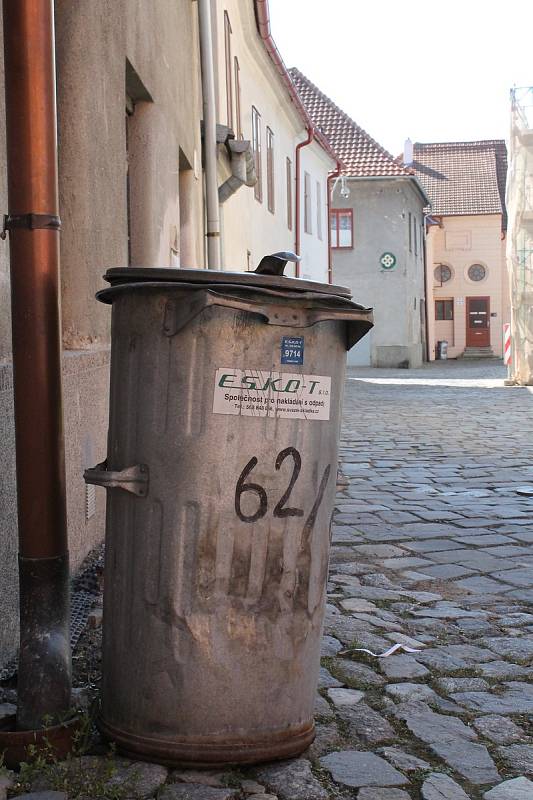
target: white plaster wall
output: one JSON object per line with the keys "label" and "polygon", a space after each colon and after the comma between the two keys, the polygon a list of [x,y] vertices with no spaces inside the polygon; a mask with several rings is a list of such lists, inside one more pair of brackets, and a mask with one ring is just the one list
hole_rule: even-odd
{"label": "white plaster wall", "polygon": [[[300,214],[301,245],[300,252],[302,259],[300,266],[300,276],[306,279],[324,282],[328,282],[328,238],[327,201],[327,172],[331,169],[329,157],[319,145],[315,143],[301,149]],[[311,200],[311,233],[306,233],[304,229],[304,175],[306,171],[310,174]],[[318,236],[317,180],[320,182],[321,190],[320,215],[322,236]]]}
{"label": "white plaster wall", "polygon": [[[231,41],[232,59],[237,56],[240,68],[242,132],[245,139],[252,139],[252,105],[261,113],[261,131],[263,196],[262,203],[255,199],[253,188],[243,186],[221,206],[221,252],[223,269],[231,270],[255,269],[263,255],[281,250],[295,250],[296,157],[295,150],[297,143],[307,138],[304,123],[270,58],[257,31],[252,3],[243,3],[237,0],[212,4],[214,21],[215,55],[216,60],[218,121],[225,125],[227,121],[224,27],[224,11],[228,12],[232,30]],[[301,150],[302,204],[301,252],[303,259],[301,274],[316,280],[327,280],[326,180],[328,172],[336,165],[319,144],[313,143]],[[268,210],[266,132],[267,125],[274,132],[274,183],[275,209],[273,213]],[[313,206],[313,236],[303,233],[303,174],[306,169],[311,175]],[[287,225],[286,158],[292,162],[292,230]],[[316,180],[322,185],[322,242],[316,236]],[[228,176],[223,149],[219,147],[219,185]],[[287,264],[285,275],[295,275],[294,265]],[[233,83],[234,127],[235,123],[235,88]]]}

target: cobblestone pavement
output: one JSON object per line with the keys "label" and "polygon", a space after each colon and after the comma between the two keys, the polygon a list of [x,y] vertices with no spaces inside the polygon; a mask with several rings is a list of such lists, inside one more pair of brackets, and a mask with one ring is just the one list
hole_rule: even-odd
{"label": "cobblestone pavement", "polygon": [[[533,393],[527,388],[503,387],[504,370],[498,362],[445,362],[414,371],[352,370],[348,372],[341,449],[342,473],[346,482],[338,496],[334,524],[318,733],[312,754],[340,787],[361,787],[358,800],[461,800],[467,797],[506,800],[533,799],[533,505]],[[363,652],[384,653],[396,642],[410,648],[382,658]]]}
{"label": "cobblestone pavement", "polygon": [[[335,800],[533,800],[533,391],[503,386],[504,368],[492,362],[446,362],[411,371],[353,370],[348,372],[341,449],[342,479],[336,505],[320,687],[316,705],[317,739],[303,758],[241,770],[210,772],[166,770],[165,766],[113,759],[95,754],[61,764],[58,776],[40,775],[25,784],[15,775],[0,776],[0,797],[30,790],[62,789],[34,800],[153,798],[160,800]],[[98,668],[98,630],[88,631],[82,643],[95,665],[87,670],[93,686]],[[405,647],[386,657],[378,657],[397,643]],[[13,699],[6,691],[0,702]]]}

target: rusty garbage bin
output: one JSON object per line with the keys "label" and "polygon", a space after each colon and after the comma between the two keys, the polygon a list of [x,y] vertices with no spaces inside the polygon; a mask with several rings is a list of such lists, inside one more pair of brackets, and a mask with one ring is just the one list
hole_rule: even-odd
{"label": "rusty garbage bin", "polygon": [[108,459],[85,473],[87,482],[106,487],[107,495],[101,730],[123,753],[172,765],[211,766],[254,762],[296,756],[314,740],[313,710],[317,683],[337,461],[346,351],[372,327],[371,311],[353,302],[346,288],[274,275],[149,268],[113,268],[104,276],[111,285],[97,294],[99,301],[112,304],[112,345]]}

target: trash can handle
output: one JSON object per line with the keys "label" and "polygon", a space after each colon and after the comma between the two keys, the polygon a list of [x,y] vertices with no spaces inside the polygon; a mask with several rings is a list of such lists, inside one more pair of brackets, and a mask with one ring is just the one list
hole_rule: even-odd
{"label": "trash can handle", "polygon": [[107,469],[107,459],[92,468],[86,469],[83,476],[86,483],[101,486],[107,489],[115,488],[119,488],[134,494],[138,496],[143,497],[148,494],[149,478],[149,473],[148,466],[144,464],[140,464],[129,467],[119,471]]}
{"label": "trash can handle", "polygon": [[309,327],[321,321],[345,321],[349,323],[348,338],[348,349],[364,335],[372,326],[372,316],[369,310],[344,304],[337,307],[325,305],[321,307],[294,306],[263,302],[253,299],[241,298],[207,289],[203,289],[196,292],[187,304],[173,299],[168,300],[165,307],[163,326],[164,335],[171,337],[177,334],[191,321],[208,307],[213,306],[225,307],[259,315],[270,325],[285,327]]}
{"label": "trash can handle", "polygon": [[302,257],[291,251],[281,251],[276,253],[264,256],[255,271],[256,274],[260,274],[282,276],[284,273],[284,269],[288,261],[292,261],[296,263],[301,260]]}

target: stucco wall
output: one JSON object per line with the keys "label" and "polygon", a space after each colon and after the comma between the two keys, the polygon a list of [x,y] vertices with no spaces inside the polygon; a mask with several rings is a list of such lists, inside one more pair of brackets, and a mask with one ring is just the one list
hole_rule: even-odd
{"label": "stucco wall", "polygon": [[[432,287],[433,299],[452,299],[454,303],[454,320],[444,324],[434,319],[435,302],[429,307],[432,319],[431,358],[435,358],[435,347],[438,340],[445,339],[449,342],[448,357],[454,358],[462,355],[466,346],[466,314],[468,297],[490,297],[490,345],[494,354],[501,357],[503,352],[503,324],[510,321],[509,291],[504,248],[505,243],[501,235],[501,215],[442,217],[442,227],[433,226],[430,233],[431,247],[428,251],[428,286]],[[452,272],[452,278],[441,286],[434,278],[434,270],[439,263],[449,266]],[[486,277],[480,281],[472,281],[468,276],[468,268],[473,264],[480,264],[486,268]]]}
{"label": "stucco wall", "polygon": [[[200,128],[201,104],[197,28],[197,4],[184,0],[93,0],[89,3],[56,0],[56,38],[61,234],[61,296],[64,352],[63,377],[67,512],[71,566],[75,571],[89,550],[102,539],[105,502],[104,490],[96,489],[96,512],[86,520],[83,470],[106,456],[110,308],[95,301],[94,293],[105,285],[101,276],[108,267],[128,264],[127,155],[129,151],[131,263],[163,267],[180,258],[182,228],[187,236],[187,266],[203,266],[203,219]],[[7,267],[7,244],[0,244],[0,356],[5,360],[0,378],[0,447],[4,456],[0,496],[0,665],[14,653],[17,638],[16,507],[9,318],[9,287]],[[0,197],[5,198],[5,153],[3,107],[4,91],[0,86]],[[126,143],[126,91],[135,102]],[[187,219],[180,219],[180,186]]]}
{"label": "stucco wall", "polygon": [[[295,249],[295,184],[296,168],[295,149],[298,142],[306,138],[304,124],[294,105],[257,32],[252,2],[244,4],[238,0],[228,0],[224,3],[213,4],[217,90],[218,121],[225,126],[227,119],[224,31],[224,11],[227,10],[231,26],[231,47],[234,115],[233,124],[236,129],[235,109],[234,56],[238,58],[240,70],[242,131],[244,139],[252,140],[252,105],[258,110],[261,116],[262,173],[263,199],[260,203],[255,197],[253,188],[243,186],[221,206],[222,248],[222,265],[225,270],[255,269],[263,255],[277,251]],[[304,234],[302,222],[301,253],[303,259],[301,272],[317,280],[327,280],[327,235],[325,210],[327,173],[335,164],[317,143],[301,149],[302,201],[302,220],[303,216],[303,174],[306,169],[310,173],[313,198],[313,235]],[[267,200],[267,162],[266,131],[267,125],[274,132],[274,177],[275,211],[269,211]],[[292,231],[287,224],[286,158],[292,162]],[[322,183],[322,241],[318,237],[316,231],[316,180]],[[224,181],[228,173],[224,168],[224,154],[221,147],[219,154],[219,185]],[[294,275],[294,265],[287,264],[285,275]]]}
{"label": "stucco wall", "polygon": [[[415,255],[414,242],[409,250],[409,212],[417,221],[417,236],[422,225],[423,207],[422,197],[409,179],[347,180],[350,191],[349,199],[340,198],[340,185],[335,188],[332,208],[353,208],[353,249],[333,250],[333,279],[335,283],[350,286],[355,301],[374,308],[374,327],[370,334],[349,352],[348,364],[370,364],[374,366],[419,366],[422,361],[422,327],[420,303],[424,296],[423,248],[419,246]],[[390,270],[382,269],[379,258],[385,253],[392,253],[396,259],[396,266]]]}

